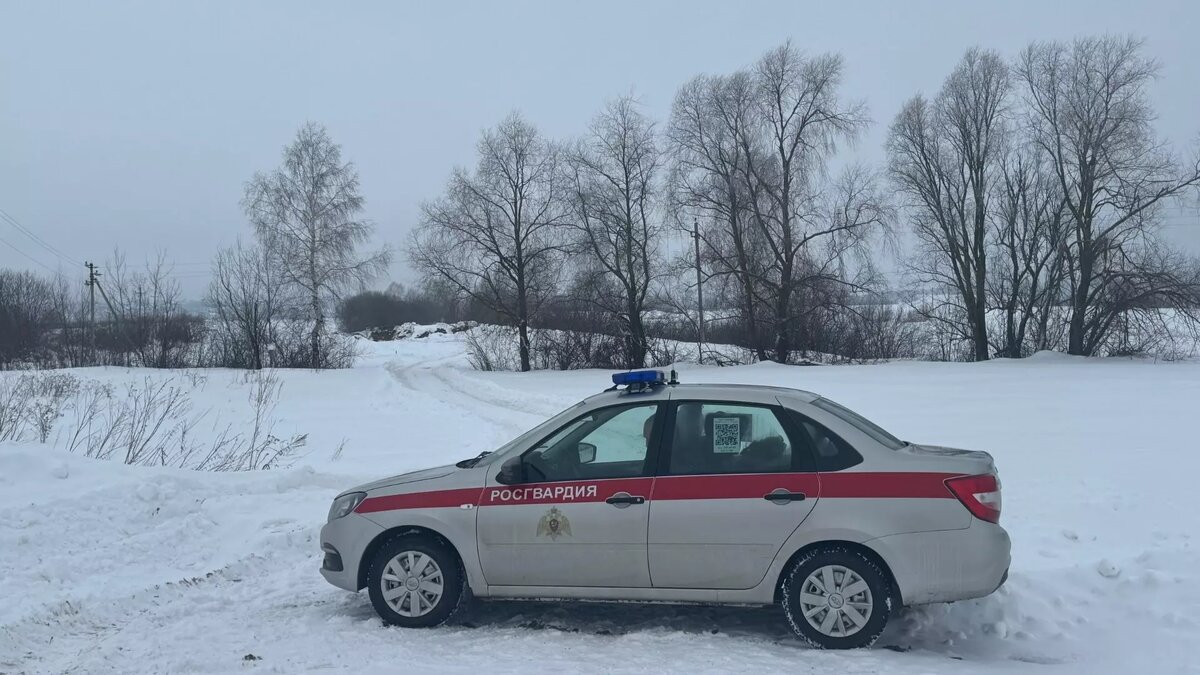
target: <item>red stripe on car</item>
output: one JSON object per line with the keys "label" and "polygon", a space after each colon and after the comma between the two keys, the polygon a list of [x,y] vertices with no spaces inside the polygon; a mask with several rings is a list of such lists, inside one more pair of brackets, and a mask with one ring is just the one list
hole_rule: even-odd
{"label": "red stripe on car", "polygon": [[820,497],[825,498],[945,498],[952,499],[955,497],[945,485],[945,480],[963,474],[922,472],[838,472],[820,474],[821,488]]}
{"label": "red stripe on car", "polygon": [[363,501],[355,511],[360,513],[419,508],[456,508],[464,505],[493,506],[536,504],[602,502],[620,491],[651,500],[679,500],[761,498],[767,493],[778,488],[807,493],[810,498],[903,498],[954,499],[954,495],[946,486],[945,481],[963,474],[922,472],[841,472],[829,473],[726,474],[693,476],[671,476],[560,482],[443,490],[372,497]]}
{"label": "red stripe on car", "polygon": [[777,473],[773,474],[727,474],[692,476],[660,476],[654,484],[651,500],[731,499],[744,498],[761,498],[770,491],[781,488],[794,492],[802,492],[815,499],[818,495],[823,480],[814,473]]}
{"label": "red stripe on car", "polygon": [[485,488],[479,506],[494,506],[553,503],[601,502],[619,492],[626,492],[636,496],[647,497],[655,479],[651,477],[608,479],[525,484],[510,486],[498,485]]}
{"label": "red stripe on car", "polygon": [[354,510],[358,513],[367,513],[393,510],[423,508],[441,508],[460,507],[464,504],[478,505],[483,488],[468,488],[462,489],[441,490],[380,496],[366,499]]}

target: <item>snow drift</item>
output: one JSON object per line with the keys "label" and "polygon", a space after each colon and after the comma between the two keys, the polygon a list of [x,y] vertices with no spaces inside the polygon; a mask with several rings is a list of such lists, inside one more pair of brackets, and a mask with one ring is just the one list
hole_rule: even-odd
{"label": "snow drift", "polygon": [[[1014,539],[1012,576],[1000,593],[977,601],[913,608],[896,618],[875,649],[849,653],[814,653],[793,640],[777,609],[575,604],[486,603],[458,624],[420,632],[383,628],[365,598],[337,590],[320,579],[317,533],[333,496],[346,487],[385,475],[446,463],[489,449],[607,384],[606,371],[483,373],[467,370],[462,335],[433,335],[426,339],[373,343],[357,368],[330,372],[286,371],[276,415],[279,434],[308,434],[309,442],[293,468],[227,474],[124,465],[68,453],[36,443],[0,443],[0,671],[16,673],[105,672],[365,672],[390,667],[437,672],[663,672],[821,671],[922,673],[1027,672],[1039,665],[1054,673],[1196,672],[1200,598],[1200,521],[1194,517],[1193,472],[1199,468],[1191,422],[1200,393],[1200,364],[1047,357],[976,364],[913,363],[807,368],[762,364],[727,369],[678,365],[684,381],[761,383],[812,389],[862,412],[904,439],[990,451],[1005,483],[1004,524]],[[213,370],[195,400],[233,415],[244,405],[235,371]],[[147,377],[146,371],[106,368],[81,373],[116,383]]]}

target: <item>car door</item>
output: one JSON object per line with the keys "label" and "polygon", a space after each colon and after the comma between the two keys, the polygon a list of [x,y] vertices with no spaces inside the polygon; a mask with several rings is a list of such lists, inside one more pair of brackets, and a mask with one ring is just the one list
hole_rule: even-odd
{"label": "car door", "polygon": [[819,482],[807,444],[797,441],[792,427],[777,406],[733,402],[681,401],[672,403],[664,421],[663,454],[659,462],[659,475],[652,490],[648,536],[648,554],[653,587],[673,588],[748,589],[760,583],[780,547],[812,511],[819,495]]}
{"label": "car door", "polygon": [[576,418],[530,449],[489,473],[477,516],[477,533],[481,566],[489,586],[619,587],[649,587],[650,581],[646,547],[651,476],[661,420],[659,403],[636,403],[595,409]]}

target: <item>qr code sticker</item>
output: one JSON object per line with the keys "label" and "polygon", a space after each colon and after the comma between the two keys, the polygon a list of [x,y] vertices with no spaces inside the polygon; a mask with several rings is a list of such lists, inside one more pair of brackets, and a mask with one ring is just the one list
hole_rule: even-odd
{"label": "qr code sticker", "polygon": [[715,453],[738,453],[741,449],[740,419],[735,417],[729,418],[718,418],[713,421],[713,448]]}

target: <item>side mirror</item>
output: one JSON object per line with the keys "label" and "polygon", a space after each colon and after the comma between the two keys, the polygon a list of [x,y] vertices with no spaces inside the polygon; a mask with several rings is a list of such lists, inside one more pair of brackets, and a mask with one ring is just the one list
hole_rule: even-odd
{"label": "side mirror", "polygon": [[522,458],[518,455],[503,462],[500,471],[496,479],[498,483],[509,485],[521,483],[524,479],[523,472]]}
{"label": "side mirror", "polygon": [[596,457],[597,449],[594,444],[583,442],[578,443],[578,451],[579,463],[584,464],[590,463],[594,461]]}

